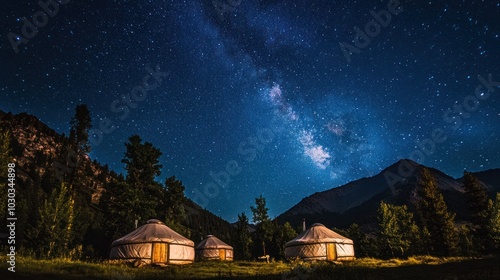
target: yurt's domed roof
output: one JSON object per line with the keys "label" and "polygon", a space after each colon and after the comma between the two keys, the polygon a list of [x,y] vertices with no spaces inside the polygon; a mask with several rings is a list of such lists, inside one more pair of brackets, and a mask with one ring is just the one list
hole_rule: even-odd
{"label": "yurt's domed roof", "polygon": [[184,237],[173,230],[160,221],[155,219],[147,220],[147,223],[139,227],[133,231],[126,235],[114,241],[111,246],[113,247],[118,245],[127,244],[141,243],[152,242],[161,242],[194,246],[194,242]]}
{"label": "yurt's domed roof", "polygon": [[324,227],[324,225],[320,223],[313,223],[315,224],[311,225],[311,227],[321,226]]}
{"label": "yurt's domed roof", "polygon": [[198,250],[207,249],[232,249],[234,248],[222,241],[216,237],[212,235],[207,235],[207,237],[198,244],[198,245],[194,248]]}
{"label": "yurt's domed roof", "polygon": [[285,244],[285,246],[291,246],[304,244],[319,243],[328,243],[332,242],[334,243],[353,244],[353,241],[327,228],[323,224],[315,223],[308,229],[300,234],[295,238]]}

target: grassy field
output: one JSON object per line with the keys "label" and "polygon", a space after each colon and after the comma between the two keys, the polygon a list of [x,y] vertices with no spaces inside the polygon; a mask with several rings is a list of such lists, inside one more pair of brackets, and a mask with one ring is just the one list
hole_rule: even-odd
{"label": "grassy field", "polygon": [[258,262],[198,262],[190,265],[162,267],[147,267],[136,268],[131,266],[106,263],[95,263],[61,260],[37,260],[30,258],[18,258],[16,266],[16,273],[8,272],[4,256],[2,262],[0,275],[1,279],[30,279],[51,280],[66,279],[70,280],[77,279],[141,280],[147,279],[281,279],[306,280],[323,279],[382,279],[386,280],[395,279],[448,279],[452,280],[473,279],[500,279],[500,258],[469,259],[461,258],[438,258],[425,256],[427,257],[416,257],[405,260],[394,259],[390,260],[360,259],[350,263],[338,264],[321,262],[313,263],[296,263],[274,262],[269,264]]}

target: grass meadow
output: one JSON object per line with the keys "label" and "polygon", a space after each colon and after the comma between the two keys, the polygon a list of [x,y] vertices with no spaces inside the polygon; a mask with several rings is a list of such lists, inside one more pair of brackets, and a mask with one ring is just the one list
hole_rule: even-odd
{"label": "grass meadow", "polygon": [[6,257],[2,258],[0,279],[35,279],[39,280],[80,279],[140,280],[145,279],[256,279],[304,280],[325,279],[361,279],[365,280],[374,279],[382,279],[386,280],[395,279],[448,279],[452,280],[473,279],[500,279],[500,258],[493,257],[485,258],[439,258],[427,256],[421,257],[413,257],[406,260],[395,259],[383,260],[368,258],[359,259],[355,261],[341,264],[324,262],[273,262],[269,263],[240,261],[230,262],[197,262],[189,265],[160,267],[144,266],[139,268],[123,264],[115,264],[108,262],[93,262],[73,261],[61,259],[47,260],[39,260],[28,257],[19,257],[17,260],[15,273],[7,271]]}

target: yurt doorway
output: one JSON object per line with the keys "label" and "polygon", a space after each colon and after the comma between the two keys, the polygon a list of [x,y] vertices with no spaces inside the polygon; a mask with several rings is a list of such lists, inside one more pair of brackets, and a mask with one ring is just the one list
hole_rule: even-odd
{"label": "yurt doorway", "polygon": [[327,259],[328,261],[332,261],[336,260],[336,252],[335,243],[327,243]]}
{"label": "yurt doorway", "polygon": [[224,249],[219,249],[219,256],[220,260],[226,260],[226,250]]}
{"label": "yurt doorway", "polygon": [[167,261],[168,247],[166,243],[153,243],[152,263],[166,263]]}

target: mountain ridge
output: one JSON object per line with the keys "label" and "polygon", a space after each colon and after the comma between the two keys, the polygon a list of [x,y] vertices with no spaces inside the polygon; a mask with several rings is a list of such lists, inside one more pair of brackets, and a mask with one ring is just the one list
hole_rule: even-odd
{"label": "mountain ridge", "polygon": [[[331,189],[315,193],[303,198],[296,204],[275,218],[279,223],[290,222],[295,226],[300,226],[304,217],[309,221],[321,222],[330,227],[346,227],[352,223],[367,224],[373,223],[373,217],[380,201],[385,201],[412,206],[416,188],[421,170],[425,166],[408,159],[402,159],[385,168],[380,172],[372,176],[361,178]],[[69,141],[64,134],[60,134],[45,124],[36,117],[27,113],[14,114],[0,111],[0,127],[10,129],[14,157],[19,169],[20,182],[25,185],[41,184],[45,192],[51,191],[47,188],[45,174],[60,157]],[[464,201],[461,178],[454,178],[439,170],[431,167],[426,167],[435,175],[438,185],[443,191],[445,198],[451,209],[457,213],[460,219],[467,219],[462,206]],[[91,178],[89,188],[92,193],[92,203],[97,206],[105,184],[112,180],[118,180],[122,176],[95,161],[87,157]],[[495,192],[500,191],[500,167],[472,173],[477,176],[481,184],[488,189],[490,196]],[[188,199],[188,206],[198,214],[209,217],[230,227],[230,223],[196,204]],[[213,234],[218,227],[214,225],[208,228]],[[196,223],[196,230],[201,227]],[[406,177],[398,174],[408,175]]]}
{"label": "mountain ridge", "polygon": [[[24,112],[17,114],[0,110],[0,130],[10,131],[10,140],[12,161],[16,164],[16,191],[19,202],[26,201],[27,205],[22,211],[26,211],[24,219],[19,219],[19,241],[22,241],[24,236],[23,231],[30,224],[36,224],[36,212],[43,202],[57,185],[70,173],[75,163],[71,161],[73,151],[68,138],[64,134],[60,134],[45,124],[37,117]],[[85,188],[82,196],[85,200],[85,204],[95,216],[102,212],[103,206],[100,199],[108,184],[112,182],[124,182],[125,178],[107,167],[87,156],[82,160],[80,170],[85,173]],[[198,205],[187,197],[184,206],[189,219],[185,219],[183,226],[191,233],[193,240],[199,239],[210,233],[230,241],[232,228],[229,222]],[[87,236],[94,236],[96,240],[102,238],[102,233],[88,231]],[[105,257],[107,248],[109,242],[102,242],[101,253]],[[133,220],[129,225],[133,229]]]}
{"label": "mountain ridge", "polygon": [[[353,223],[369,226],[373,226],[376,221],[377,208],[381,201],[385,201],[399,205],[404,204],[413,209],[415,202],[416,192],[423,168],[427,168],[434,176],[439,187],[443,192],[445,199],[451,210],[457,213],[457,217],[461,220],[465,220],[469,218],[464,208],[465,198],[463,193],[462,178],[454,178],[438,169],[425,166],[408,159],[402,159],[387,167],[377,174],[370,177],[365,177],[328,190],[318,192],[306,197],[276,218],[279,223],[289,222],[295,226],[299,225],[304,218],[313,222],[320,222],[331,227],[346,227]],[[487,170],[473,173],[487,190],[492,199],[494,194],[500,191],[500,168]]]}

